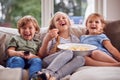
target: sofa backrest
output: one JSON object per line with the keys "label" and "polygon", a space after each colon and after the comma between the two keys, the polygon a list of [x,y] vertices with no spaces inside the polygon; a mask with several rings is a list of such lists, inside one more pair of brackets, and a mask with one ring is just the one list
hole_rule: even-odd
{"label": "sofa backrest", "polygon": [[113,45],[120,51],[120,20],[116,20],[118,21],[111,21],[107,23],[105,30],[106,35],[109,37]]}
{"label": "sofa backrest", "polygon": [[[10,28],[0,27],[0,64],[4,64],[4,61],[7,57],[5,53],[6,48],[8,43],[10,39],[13,35],[19,35],[18,31],[17,30],[17,29]],[[107,23],[105,30],[106,35],[109,37],[113,45],[120,51],[120,35],[119,37],[120,33],[120,20],[116,21],[112,21]],[[72,33],[78,37],[79,37],[84,34],[85,34],[85,31],[86,29],[82,27],[72,27],[71,32]],[[34,37],[41,40],[43,40],[43,38],[45,35],[47,31],[47,28],[41,28],[40,31],[41,32]]]}
{"label": "sofa backrest", "polygon": [[[16,35],[20,35],[19,34],[17,29],[10,28],[0,27],[0,40],[3,42],[0,42],[0,64],[5,65],[5,61],[7,58],[6,52],[5,51],[7,47],[8,43],[12,36]],[[72,27],[71,32],[72,33],[77,36],[79,37],[83,34],[85,33],[85,29],[84,28],[80,28],[79,26],[79,28],[75,27]],[[41,28],[40,31],[41,32],[37,34],[36,33],[35,38],[42,40],[43,40],[43,36],[44,37],[46,33],[48,28]]]}

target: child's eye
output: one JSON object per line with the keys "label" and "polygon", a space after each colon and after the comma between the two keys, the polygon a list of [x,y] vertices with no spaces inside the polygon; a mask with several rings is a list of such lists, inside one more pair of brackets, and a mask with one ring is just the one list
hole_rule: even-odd
{"label": "child's eye", "polygon": [[64,16],[63,19],[66,19]]}
{"label": "child's eye", "polygon": [[32,27],[29,27],[29,29],[32,29]]}
{"label": "child's eye", "polygon": [[58,19],[55,20],[58,21],[59,21],[59,17]]}
{"label": "child's eye", "polygon": [[95,21],[95,23],[99,23],[99,21]]}
{"label": "child's eye", "polygon": [[89,21],[89,23],[92,23],[92,21]]}

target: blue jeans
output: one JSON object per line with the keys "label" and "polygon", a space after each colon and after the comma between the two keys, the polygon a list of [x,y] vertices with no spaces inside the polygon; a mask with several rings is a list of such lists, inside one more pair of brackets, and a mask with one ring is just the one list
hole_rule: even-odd
{"label": "blue jeans", "polygon": [[30,78],[37,72],[41,70],[42,68],[42,62],[40,58],[35,58],[28,60],[26,60],[20,57],[15,56],[10,58],[9,58],[7,62],[7,65],[5,66],[12,68],[22,68],[23,69],[27,67],[28,69],[29,67],[29,74]]}

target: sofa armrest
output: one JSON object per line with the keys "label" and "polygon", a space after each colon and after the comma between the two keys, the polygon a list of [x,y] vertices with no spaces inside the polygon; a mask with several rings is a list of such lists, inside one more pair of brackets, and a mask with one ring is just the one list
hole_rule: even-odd
{"label": "sofa armrest", "polygon": [[98,67],[87,66],[79,68],[79,70],[73,74],[72,75],[70,78],[70,80],[91,80],[89,79],[94,80],[120,80],[120,75],[119,77],[120,72],[120,68],[118,67]]}
{"label": "sofa armrest", "polygon": [[12,68],[0,68],[0,80],[21,80],[22,76],[22,69],[18,68],[10,69]]}

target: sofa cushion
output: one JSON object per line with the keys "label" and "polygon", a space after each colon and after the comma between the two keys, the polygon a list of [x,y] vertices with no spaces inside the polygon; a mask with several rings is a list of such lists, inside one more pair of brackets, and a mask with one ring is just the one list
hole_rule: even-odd
{"label": "sofa cushion", "polygon": [[120,75],[119,77],[120,72],[120,68],[118,67],[95,67],[85,66],[87,67],[82,67],[79,69],[80,70],[74,73],[73,74],[70,78],[70,80],[120,80]]}
{"label": "sofa cushion", "polygon": [[107,23],[105,30],[106,35],[109,37],[113,45],[120,51],[120,20],[116,20],[118,21],[112,21]]}

